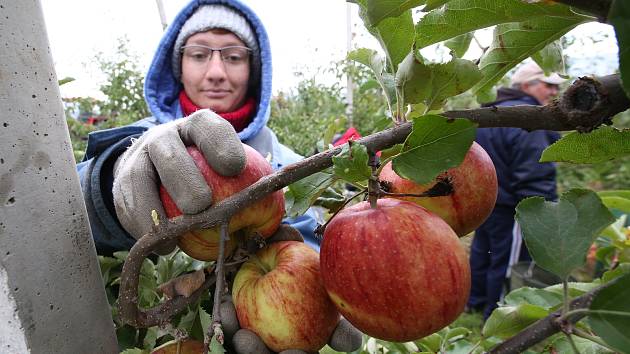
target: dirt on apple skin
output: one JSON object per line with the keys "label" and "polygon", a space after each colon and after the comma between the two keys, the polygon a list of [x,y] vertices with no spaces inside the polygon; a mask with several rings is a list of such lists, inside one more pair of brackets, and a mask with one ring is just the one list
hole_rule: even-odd
{"label": "dirt on apple skin", "polygon": [[433,197],[393,197],[399,199],[413,202],[435,213],[447,222],[460,237],[467,235],[480,226],[488,217],[494,208],[498,192],[498,185],[495,167],[487,152],[477,143],[473,142],[463,161],[459,166],[450,169],[437,176],[434,182],[422,185],[410,180],[405,179],[397,175],[390,162],[383,168],[379,177],[381,181],[389,187],[389,192],[396,193],[420,194],[432,190],[442,181],[447,181],[452,191],[448,195]]}

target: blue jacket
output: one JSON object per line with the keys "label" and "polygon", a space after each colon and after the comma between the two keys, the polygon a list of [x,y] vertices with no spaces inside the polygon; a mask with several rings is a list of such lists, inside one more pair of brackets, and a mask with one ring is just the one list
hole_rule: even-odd
{"label": "blue jacket", "polygon": [[[484,148],[491,158],[496,168],[499,189],[496,205],[513,208],[524,198],[532,196],[542,196],[549,200],[557,200],[555,164],[538,162],[544,149],[558,140],[560,136],[557,132],[540,130],[529,132],[519,128],[479,128],[477,132],[476,141]],[[498,92],[497,101],[483,106],[492,106],[541,105],[536,99],[519,90],[502,88]]]}
{"label": "blue jacket", "polygon": [[[171,61],[174,43],[181,27],[200,5],[219,3],[237,8],[248,19],[256,33],[261,52],[261,74],[258,90],[256,90],[257,112],[251,123],[239,133],[240,140],[254,148],[264,156],[271,156],[272,168],[278,169],[288,164],[299,161],[302,157],[280,143],[275,134],[266,126],[270,113],[272,70],[270,45],[265,29],[256,15],[246,6],[235,0],[194,0],[181,10],[164,34],[145,78],[145,98],[153,116],[142,120],[128,126],[94,132],[89,135],[85,158],[77,167],[85,200],[93,236],[98,253],[106,255],[116,251],[130,249],[136,241],[121,226],[116,216],[112,198],[113,170],[114,163],[130,144],[131,139],[139,136],[151,127],[178,119],[183,116],[178,96],[182,88],[181,83],[173,76]],[[309,245],[318,249],[319,242],[313,233],[317,223],[310,210],[306,215],[284,221],[299,229]]]}

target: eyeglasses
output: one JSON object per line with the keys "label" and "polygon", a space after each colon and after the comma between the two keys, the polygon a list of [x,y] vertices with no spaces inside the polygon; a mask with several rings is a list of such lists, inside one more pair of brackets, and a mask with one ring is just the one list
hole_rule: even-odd
{"label": "eyeglasses", "polygon": [[205,65],[212,57],[213,52],[218,50],[223,63],[229,65],[236,66],[247,62],[252,51],[250,48],[239,46],[230,46],[217,48],[201,45],[189,45],[181,47],[181,51],[183,56],[196,63]]}

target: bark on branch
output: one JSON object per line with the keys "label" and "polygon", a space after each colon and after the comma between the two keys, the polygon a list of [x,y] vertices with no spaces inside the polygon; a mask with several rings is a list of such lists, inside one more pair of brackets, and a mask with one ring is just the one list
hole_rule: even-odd
{"label": "bark on branch", "polygon": [[[282,168],[273,174],[264,177],[254,184],[216,204],[212,207],[196,215],[184,215],[169,221],[163,215],[160,224],[150,233],[144,236],[133,246],[123,267],[119,300],[120,316],[125,322],[138,327],[148,327],[165,321],[174,314],[196,300],[202,291],[197,291],[189,299],[171,299],[155,308],[146,310],[138,309],[138,285],[141,265],[144,259],[161,245],[190,230],[213,227],[230,218],[240,210],[271,193],[313,174],[332,166],[332,157],[341,152],[342,146],[323,152]],[[597,79],[580,78],[566,91],[559,101],[546,106],[493,107],[477,109],[446,112],[442,114],[449,118],[466,118],[477,123],[481,127],[518,127],[528,130],[554,130],[558,131],[573,130],[588,131],[608,121],[614,115],[630,108],[630,100],[625,95],[620,82],[619,75],[612,75]],[[390,129],[361,138],[356,142],[364,145],[372,152],[379,151],[404,142],[412,128],[411,122],[407,122]],[[207,277],[206,283],[211,278],[214,284],[214,277]],[[212,284],[204,285],[205,290]]]}

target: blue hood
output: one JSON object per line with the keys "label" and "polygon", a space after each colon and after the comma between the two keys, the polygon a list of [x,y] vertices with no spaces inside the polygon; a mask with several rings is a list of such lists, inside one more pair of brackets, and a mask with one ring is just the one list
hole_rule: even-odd
{"label": "blue hood", "polygon": [[175,42],[181,28],[199,6],[210,4],[223,4],[234,8],[241,12],[250,23],[252,28],[255,32],[260,47],[261,73],[259,88],[257,92],[257,108],[256,115],[252,121],[238,136],[243,142],[255,136],[265,127],[270,115],[271,86],[272,82],[271,54],[268,36],[260,20],[250,8],[235,0],[193,0],[187,6],[183,8],[166,30],[159,45],[145,78],[144,95],[151,113],[159,123],[165,123],[183,116],[178,97],[183,85],[175,77],[172,71],[172,53]]}

